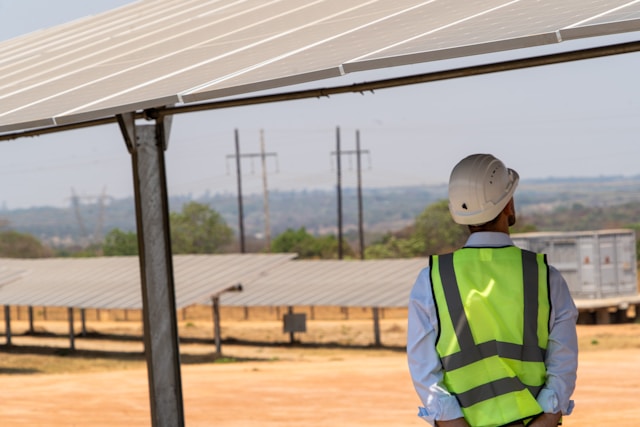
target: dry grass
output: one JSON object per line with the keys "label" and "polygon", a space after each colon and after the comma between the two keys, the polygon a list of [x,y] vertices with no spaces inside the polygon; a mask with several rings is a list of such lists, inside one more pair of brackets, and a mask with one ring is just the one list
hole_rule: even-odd
{"label": "dry grass", "polygon": [[[295,334],[295,344],[290,346],[290,334],[282,332],[282,323],[273,321],[249,322],[227,322],[222,325],[222,355],[215,354],[212,325],[205,321],[179,321],[181,360],[183,364],[224,363],[249,360],[264,361],[346,357],[352,352],[361,353],[372,348],[374,338],[372,322],[363,320],[343,321],[310,321],[307,325],[307,332]],[[0,361],[0,374],[52,374],[104,371],[143,368],[145,364],[143,353],[142,328],[140,322],[87,322],[87,337],[75,336],[74,340],[75,350],[69,350],[68,323],[61,321],[38,322],[34,336],[26,334],[29,325],[25,322],[12,322],[12,347],[3,346]],[[396,352],[403,349],[406,328],[404,320],[382,320],[381,325],[381,336],[385,349],[377,350],[381,354],[391,351]]]}
{"label": "dry grass", "polygon": [[[181,321],[179,325],[181,358],[183,364],[219,363],[238,362],[247,360],[260,361],[329,359],[349,357],[350,354],[368,352],[373,356],[393,352],[403,351],[405,345],[406,323],[404,319],[381,320],[381,337],[384,348],[371,352],[374,339],[372,322],[368,320],[327,321],[323,320],[307,322],[307,332],[295,335],[296,345],[290,345],[290,336],[282,331],[282,323],[274,321],[249,322],[245,321],[224,322],[222,326],[223,352],[216,356],[211,323],[204,321]],[[88,337],[75,337],[75,351],[69,350],[68,323],[60,321],[39,322],[35,336],[24,335],[28,325],[24,322],[17,322],[12,325],[14,332],[12,347],[1,346],[0,374],[54,374],[121,370],[142,368],[146,365],[143,354],[142,329],[140,322],[88,322],[87,327]],[[640,349],[640,323],[620,325],[578,325],[580,352],[602,351],[616,349]]]}
{"label": "dry grass", "polygon": [[604,351],[616,349],[640,349],[640,323],[632,323],[630,324],[598,325],[578,325],[578,336],[579,348],[581,352],[588,351]]}

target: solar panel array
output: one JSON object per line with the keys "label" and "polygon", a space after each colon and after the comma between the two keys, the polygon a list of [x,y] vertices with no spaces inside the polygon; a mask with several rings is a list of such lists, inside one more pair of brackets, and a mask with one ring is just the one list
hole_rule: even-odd
{"label": "solar panel array", "polygon": [[[228,306],[294,306],[298,305],[372,307],[406,307],[411,287],[419,271],[428,264],[426,258],[385,260],[349,261],[326,260],[322,261],[294,260],[294,254],[229,254],[225,255],[176,255],[173,259],[175,277],[176,307],[183,308],[195,304],[209,304],[212,296],[238,284],[243,286],[243,292],[223,293],[220,304]],[[66,258],[25,260],[0,259],[0,305],[40,306],[115,309],[142,309],[139,267],[138,257],[104,257],[99,258],[75,259]]]}
{"label": "solar panel array", "polygon": [[279,265],[267,274],[245,283],[243,292],[226,295],[222,304],[236,306],[303,306],[307,305],[357,307],[407,307],[411,288],[420,270],[428,265],[428,258],[351,261],[327,260],[296,260]]}
{"label": "solar panel array", "polygon": [[[142,309],[142,297],[138,257],[104,257],[80,259],[54,258],[50,259],[0,259],[0,305],[45,306],[87,308]],[[238,284],[254,280],[277,266],[294,258],[295,254],[230,254],[213,256],[201,255],[177,255],[173,257],[175,284],[176,307],[181,308],[196,304],[208,304],[212,296]]]}
{"label": "solar panel array", "polygon": [[335,77],[351,72],[556,43],[564,40],[640,30],[640,2],[627,0],[415,0],[209,0],[141,0],[112,11],[0,43],[0,133],[81,122],[149,108],[185,104]]}
{"label": "solar panel array", "polygon": [[[198,304],[210,304],[212,296],[238,284],[242,284],[242,292],[221,293],[220,305],[243,307],[306,306],[374,307],[389,308],[407,307],[411,289],[419,272],[428,265],[428,258],[351,261],[325,260],[295,260],[295,254],[227,254],[223,255],[174,255],[173,260],[175,277],[176,309]],[[23,260],[17,259],[0,259],[0,305],[117,309],[142,309],[139,264],[138,257],[103,257],[79,259],[68,258]],[[622,295],[606,300],[590,298],[575,300],[579,309],[590,309],[598,307],[640,303],[640,295]]]}

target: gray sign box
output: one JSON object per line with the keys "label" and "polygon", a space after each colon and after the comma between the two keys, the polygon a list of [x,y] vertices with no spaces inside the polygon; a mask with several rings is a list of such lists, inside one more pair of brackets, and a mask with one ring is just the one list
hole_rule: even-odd
{"label": "gray sign box", "polygon": [[284,315],[283,322],[284,320],[283,332],[287,333],[300,332],[306,332],[306,313],[289,313]]}

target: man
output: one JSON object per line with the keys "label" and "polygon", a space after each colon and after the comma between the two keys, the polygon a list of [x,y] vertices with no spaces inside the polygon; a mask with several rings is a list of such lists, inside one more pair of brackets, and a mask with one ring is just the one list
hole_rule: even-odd
{"label": "man", "polygon": [[561,424],[562,415],[569,415],[574,407],[570,399],[575,387],[577,364],[576,309],[565,281],[556,269],[547,265],[545,256],[516,248],[509,236],[509,228],[517,221],[513,196],[519,180],[518,174],[492,155],[474,154],[460,161],[453,169],[449,183],[449,209],[455,222],[468,226],[471,234],[464,247],[450,254],[430,257],[430,266],[421,271],[412,290],[409,304],[407,350],[409,368],[415,388],[423,404],[418,415],[434,426],[442,427],[555,426]]}

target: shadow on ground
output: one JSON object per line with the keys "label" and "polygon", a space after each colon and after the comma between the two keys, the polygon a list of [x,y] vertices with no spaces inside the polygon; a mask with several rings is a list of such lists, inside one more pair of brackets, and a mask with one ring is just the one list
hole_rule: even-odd
{"label": "shadow on ground", "polygon": [[[49,346],[5,344],[0,346],[0,353],[17,355],[22,354],[93,360],[97,359],[127,361],[145,361],[144,351],[113,351],[102,349],[75,349]],[[403,352],[406,348],[397,346],[351,345],[334,342],[326,343],[278,342],[231,339],[222,340],[222,345],[280,348],[317,349],[322,348],[329,349],[382,350]],[[182,349],[180,356],[181,364],[185,365],[198,364],[247,362],[251,361],[264,362],[274,361],[272,357],[233,357],[218,353],[214,351],[210,352],[194,354],[188,353]],[[77,334],[75,338],[83,340],[103,340],[127,342],[142,342],[142,336],[122,334],[107,334],[91,331],[83,335]],[[41,371],[34,368],[0,367],[0,374],[34,374]],[[187,337],[180,337],[180,344],[197,344],[215,346],[214,339]],[[50,338],[65,338],[69,336],[48,332],[34,332],[14,336],[24,336]]]}

